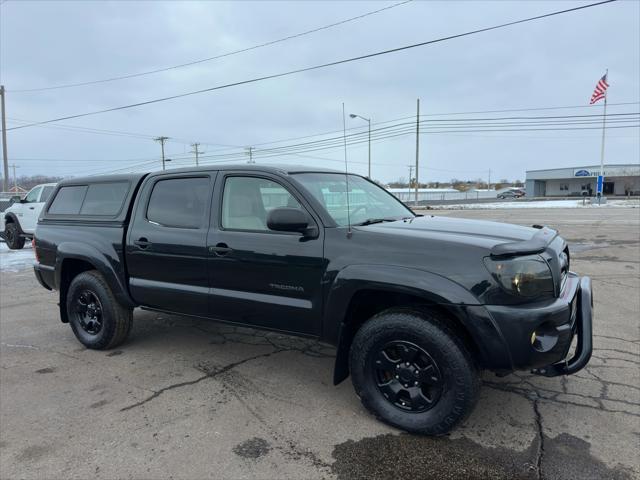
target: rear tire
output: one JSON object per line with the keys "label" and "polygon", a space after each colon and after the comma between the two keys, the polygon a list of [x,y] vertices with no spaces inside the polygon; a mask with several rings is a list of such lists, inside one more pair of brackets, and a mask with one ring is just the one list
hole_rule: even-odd
{"label": "rear tire", "polygon": [[25,238],[20,235],[20,230],[18,226],[15,222],[10,222],[5,225],[5,231],[4,236],[8,247],[13,250],[22,249],[25,243]]}
{"label": "rear tire", "polygon": [[66,307],[70,325],[77,339],[88,348],[101,350],[113,348],[125,341],[131,329],[133,319],[132,310],[121,305],[116,299],[104,278],[99,272],[92,270],[79,274],[72,280],[67,293]]}
{"label": "rear tire", "polygon": [[365,323],[356,334],[350,350],[350,370],[354,387],[364,406],[378,418],[384,422],[407,431],[429,435],[441,435],[448,432],[470,414],[477,400],[480,386],[479,371],[470,353],[462,341],[437,314],[403,309],[391,309],[378,314]]}

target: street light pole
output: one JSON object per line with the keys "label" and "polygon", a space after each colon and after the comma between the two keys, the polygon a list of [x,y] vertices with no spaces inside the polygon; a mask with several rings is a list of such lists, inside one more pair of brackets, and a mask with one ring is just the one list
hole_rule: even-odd
{"label": "street light pole", "polygon": [[350,118],[359,118],[368,122],[368,173],[367,177],[371,180],[371,119],[355,114],[350,114]]}

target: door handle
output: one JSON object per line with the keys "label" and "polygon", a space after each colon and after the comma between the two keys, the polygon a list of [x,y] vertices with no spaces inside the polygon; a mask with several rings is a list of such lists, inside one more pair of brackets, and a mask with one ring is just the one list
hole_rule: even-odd
{"label": "door handle", "polygon": [[144,249],[148,248],[151,244],[144,236],[133,242],[135,245],[142,249]]}
{"label": "door handle", "polygon": [[232,248],[228,247],[228,245],[224,243],[219,243],[214,246],[209,246],[209,251],[213,253],[218,256],[224,256],[232,252],[233,250]]}
{"label": "door handle", "polygon": [[29,207],[30,210],[34,210],[36,208],[32,206],[33,207]]}

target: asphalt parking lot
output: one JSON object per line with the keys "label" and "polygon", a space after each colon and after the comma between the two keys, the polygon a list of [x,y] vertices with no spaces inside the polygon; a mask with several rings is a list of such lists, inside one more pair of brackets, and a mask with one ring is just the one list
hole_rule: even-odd
{"label": "asphalt parking lot", "polygon": [[640,208],[584,209],[470,210],[425,212],[430,214],[504,221],[526,225],[545,224],[559,228],[572,250],[572,269],[593,279],[595,301],[594,356],[586,369],[571,377],[550,379],[520,373],[501,378],[485,373],[481,401],[467,422],[445,438],[432,439],[403,434],[376,421],[361,406],[348,381],[336,387],[331,384],[334,349],[306,340],[136,310],[134,330],[128,342],[114,351],[87,351],[76,341],[69,327],[59,322],[55,295],[40,288],[29,268],[16,268],[0,273],[0,477],[5,478],[368,478],[530,478],[535,479],[640,478]]}

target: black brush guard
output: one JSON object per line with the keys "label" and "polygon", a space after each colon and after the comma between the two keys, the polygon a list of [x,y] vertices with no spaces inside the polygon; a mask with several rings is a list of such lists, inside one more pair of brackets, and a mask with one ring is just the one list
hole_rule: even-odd
{"label": "black brush guard", "polygon": [[588,363],[591,357],[593,348],[592,335],[592,316],[593,302],[591,280],[589,277],[582,277],[580,281],[580,286],[578,294],[578,307],[576,323],[577,346],[573,357],[551,365],[534,369],[531,372],[535,374],[550,377],[573,374],[585,367]]}

